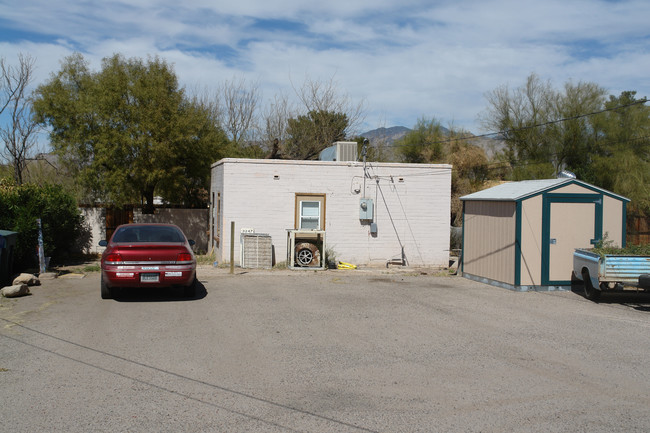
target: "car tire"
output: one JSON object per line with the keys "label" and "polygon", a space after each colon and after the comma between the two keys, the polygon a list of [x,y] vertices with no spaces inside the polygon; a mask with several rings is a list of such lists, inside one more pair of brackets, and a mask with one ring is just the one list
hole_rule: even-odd
{"label": "car tire", "polygon": [[191,284],[188,286],[184,287],[184,293],[185,297],[192,298],[196,296],[196,294],[198,282],[197,278],[195,277]]}
{"label": "car tire", "polygon": [[101,276],[100,280],[101,298],[104,299],[111,299],[112,295],[110,287],[105,283],[103,276]]}
{"label": "car tire", "polygon": [[583,283],[584,281],[585,298],[592,301],[596,301],[600,298],[601,292],[600,290],[595,288],[592,283],[589,274],[588,270],[583,269],[582,273]]}
{"label": "car tire", "polygon": [[321,258],[319,249],[315,244],[308,242],[303,242],[295,245],[295,265],[302,267],[316,267],[320,266],[320,262]]}

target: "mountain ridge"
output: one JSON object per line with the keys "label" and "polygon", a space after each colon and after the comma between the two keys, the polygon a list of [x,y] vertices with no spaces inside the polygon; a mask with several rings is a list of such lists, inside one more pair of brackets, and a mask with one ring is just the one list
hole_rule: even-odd
{"label": "mountain ridge", "polygon": [[[361,136],[366,138],[371,141],[371,146],[375,140],[386,145],[391,146],[407,134],[413,130],[403,126],[393,126],[391,127],[382,127],[362,133]],[[482,148],[486,153],[489,158],[493,157],[506,146],[501,138],[477,137],[471,141],[472,143]],[[443,131],[447,134],[450,132],[447,128],[442,127]]]}

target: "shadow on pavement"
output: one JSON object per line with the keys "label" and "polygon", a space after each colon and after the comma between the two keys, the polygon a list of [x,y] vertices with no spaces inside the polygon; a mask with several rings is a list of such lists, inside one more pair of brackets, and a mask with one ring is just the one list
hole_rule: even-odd
{"label": "shadow on pavement", "polygon": [[194,295],[189,297],[185,295],[183,287],[151,288],[142,287],[128,288],[113,288],[113,300],[120,302],[167,302],[190,301],[194,301],[202,299],[207,296],[207,291],[203,283],[197,280],[196,291]]}
{"label": "shadow on pavement", "polygon": [[[605,304],[621,304],[639,311],[650,312],[650,292],[646,292],[642,290],[627,289],[622,291],[609,291],[601,293],[600,298],[594,303]],[[571,287],[572,292],[580,296],[585,296],[584,286],[581,284],[576,284]]]}

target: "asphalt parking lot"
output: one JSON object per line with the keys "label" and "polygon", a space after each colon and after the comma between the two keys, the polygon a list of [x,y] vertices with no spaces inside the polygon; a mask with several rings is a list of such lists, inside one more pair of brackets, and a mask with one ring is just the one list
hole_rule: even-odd
{"label": "asphalt parking lot", "polygon": [[199,270],[200,288],[195,298],[184,299],[180,290],[149,291],[136,289],[111,300],[100,300],[98,272],[79,278],[67,275],[32,288],[32,296],[0,300],[0,430],[16,432],[53,431],[206,432],[431,432],[435,431],[490,432],[523,431],[647,432],[650,425],[650,295],[638,294],[603,296],[602,302],[594,303],[573,292],[517,293],[460,278],[419,270],[392,272],[378,270],[303,272],[226,270],[203,267]]}

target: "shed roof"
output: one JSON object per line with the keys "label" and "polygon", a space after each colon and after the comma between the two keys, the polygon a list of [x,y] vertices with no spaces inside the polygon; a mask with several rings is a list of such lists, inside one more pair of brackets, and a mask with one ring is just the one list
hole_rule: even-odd
{"label": "shed roof", "polygon": [[571,178],[559,178],[555,179],[527,180],[526,181],[510,182],[499,185],[461,197],[460,199],[464,201],[517,201],[540,194],[546,191],[552,190],[564,185],[577,184],[587,188],[624,201],[630,201],[629,199],[579,180]]}

